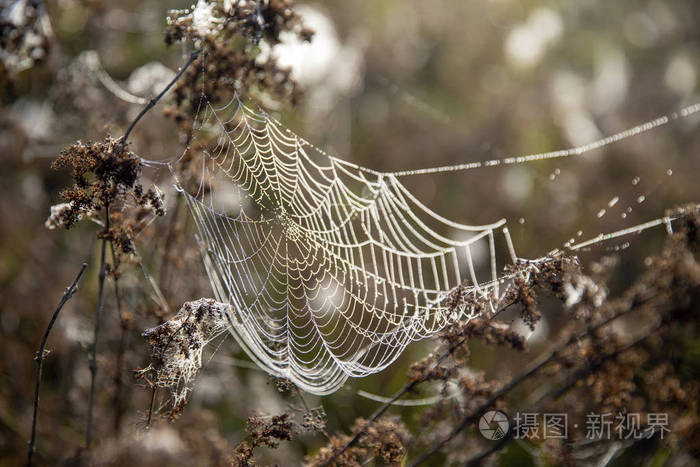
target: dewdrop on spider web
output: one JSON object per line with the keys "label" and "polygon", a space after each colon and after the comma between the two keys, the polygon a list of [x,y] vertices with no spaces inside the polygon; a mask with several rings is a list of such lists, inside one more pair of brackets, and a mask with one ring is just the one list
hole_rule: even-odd
{"label": "dewdrop on spider web", "polygon": [[[195,222],[206,271],[217,301],[230,305],[225,311],[228,328],[246,353],[267,373],[288,379],[307,392],[326,395],[340,388],[348,377],[363,377],[390,366],[411,342],[435,335],[449,325],[495,311],[501,299],[510,291],[515,273],[500,273],[496,259],[496,237],[505,238],[511,261],[534,268],[548,259],[519,261],[503,218],[491,224],[470,226],[444,218],[420,202],[399,180],[405,176],[435,174],[579,155],[669,123],[666,116],[577,148],[496,160],[396,172],[380,172],[339,159],[310,144],[264,112],[245,104],[234,91],[231,101],[217,109],[203,97],[194,125],[194,141],[202,150],[199,188],[189,191],[178,185]],[[566,247],[572,250],[657,225],[653,222]],[[474,257],[478,251],[488,251],[487,276],[478,276]],[[686,116],[700,111],[700,104],[683,109]],[[441,233],[447,230],[454,233],[450,238]],[[456,290],[462,299],[452,300]]]}

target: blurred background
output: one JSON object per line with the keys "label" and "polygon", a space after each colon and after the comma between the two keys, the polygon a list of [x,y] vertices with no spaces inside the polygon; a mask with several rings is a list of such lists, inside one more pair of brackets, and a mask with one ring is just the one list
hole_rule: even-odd
{"label": "blurred background", "polygon": [[[486,160],[555,150],[583,144],[699,102],[698,76],[700,72],[700,3],[694,0],[465,1],[336,1],[298,3],[297,11],[316,34],[309,45],[289,36],[279,46],[260,50],[287,66],[305,94],[296,107],[275,107],[285,124],[329,153],[372,169],[394,171]],[[155,94],[187,58],[182,45],[166,46],[163,35],[167,10],[189,6],[185,1],[115,1],[48,0],[39,27],[50,46],[20,62],[3,58],[0,97],[0,247],[0,465],[23,463],[30,425],[34,374],[33,356],[54,307],[84,260],[91,264],[79,292],[65,308],[50,339],[41,398],[38,451],[47,465],[73,457],[81,443],[89,379],[87,360],[97,288],[97,226],[86,221],[72,229],[49,230],[43,225],[71,174],[49,168],[54,158],[71,142],[120,135],[143,106],[143,99]],[[484,224],[506,217],[519,256],[533,259],[561,246],[571,238],[583,240],[663,216],[666,209],[699,200],[700,117],[694,116],[582,156],[461,172],[406,177],[403,182],[423,202],[444,217],[467,224]],[[188,220],[164,174],[144,170],[144,185],[157,184],[166,194],[167,213],[139,236],[135,247],[143,251],[144,265],[122,270],[123,308],[135,317],[122,367],[114,369],[113,354],[120,340],[113,287],[109,282],[100,353],[102,399],[96,416],[106,464],[120,464],[129,455],[161,462],[168,455],[225,451],[245,437],[245,419],[254,412],[277,414],[300,402],[278,391],[274,380],[255,368],[231,339],[223,339],[203,369],[193,396],[179,421],[161,425],[157,444],[139,445],[138,431],[148,406],[149,391],[136,386],[130,371],[147,363],[148,350],[139,333],[159,323],[152,310],[156,305],[145,272],[160,285],[172,315],[184,301],[211,296]],[[434,341],[414,344],[392,367],[377,375],[348,382],[345,388],[328,397],[303,396],[308,405],[324,407],[330,432],[349,429],[356,417],[368,417],[379,405],[357,391],[388,397],[405,383],[407,365],[436,348]],[[621,259],[612,287],[627,285],[647,256],[658,252],[666,233],[661,228],[597,245],[581,254],[584,263],[614,253]],[[555,334],[562,319],[547,315],[531,340],[531,354],[474,346],[471,364],[494,378],[512,374]],[[162,160],[179,156],[184,150],[160,104],[134,130],[132,150],[146,159]],[[274,451],[259,450],[258,461],[295,465],[325,441],[305,436]],[[184,236],[176,251],[150,252],[149,243],[172,227]],[[120,375],[126,390],[122,421],[112,421],[113,383]],[[417,408],[392,408],[412,430],[417,427]],[[507,263],[504,245],[500,245],[499,267]],[[415,398],[434,395],[429,384]],[[0,2],[6,22],[11,2]]]}

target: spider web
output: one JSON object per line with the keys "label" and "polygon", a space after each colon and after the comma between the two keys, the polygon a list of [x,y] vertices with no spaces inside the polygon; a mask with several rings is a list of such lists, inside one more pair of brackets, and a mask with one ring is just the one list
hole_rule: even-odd
{"label": "spider web", "polygon": [[[247,104],[234,92],[231,102],[217,109],[203,98],[194,123],[195,141],[203,151],[201,182],[196,192],[188,192],[177,183],[196,224],[205,267],[217,300],[232,305],[227,317],[230,331],[248,355],[269,373],[288,378],[308,392],[319,394],[333,393],[350,377],[362,377],[382,370],[395,361],[409,343],[434,335],[456,319],[468,320],[496,306],[510,277],[497,274],[495,236],[504,237],[513,263],[517,259],[504,219],[487,225],[467,226],[442,217],[420,202],[400,181],[400,177],[527,162],[582,154],[700,111],[700,104],[578,148],[484,162],[389,173],[371,170],[327,154],[288,129],[266,113]],[[671,216],[599,237],[568,248],[574,249],[665,223],[670,230]],[[475,264],[475,252],[487,251],[489,260],[486,269]],[[456,306],[455,293],[470,297]]]}

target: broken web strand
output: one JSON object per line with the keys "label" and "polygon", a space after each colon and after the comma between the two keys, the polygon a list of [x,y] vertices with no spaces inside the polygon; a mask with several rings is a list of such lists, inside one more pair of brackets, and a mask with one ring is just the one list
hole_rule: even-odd
{"label": "broken web strand", "polygon": [[[390,173],[396,177],[433,174],[464,171],[485,167],[492,167],[502,165],[512,165],[544,160],[562,158],[581,155],[658,128],[676,120],[689,117],[700,112],[700,103],[696,103],[671,114],[662,116],[631,128],[581,146],[566,149],[534,154],[460,164],[393,172]],[[670,235],[673,231],[671,222],[683,216],[682,212],[674,216],[665,216],[631,227],[608,233],[602,233],[591,239],[576,244],[570,240],[564,244],[564,248],[574,251],[593,246],[609,240],[636,233],[662,225],[666,226],[666,230]],[[641,204],[651,194],[647,192],[637,198],[637,204]],[[603,207],[598,214],[599,218],[604,216],[606,211]],[[549,177],[552,181],[558,174],[559,168]],[[700,210],[700,204],[695,207]]]}
{"label": "broken web strand", "polygon": [[[678,208],[676,213],[657,218],[646,222],[607,233],[601,233],[590,239],[577,243],[577,239],[583,236],[583,231],[579,230],[575,237],[571,237],[563,246],[565,250],[576,251],[590,251],[595,247],[601,247],[608,241],[639,233],[663,225],[668,235],[673,235],[673,222],[688,214],[688,208]],[[621,219],[625,219],[632,213],[633,209],[642,204],[652,196],[662,185],[662,181],[657,181],[652,187],[632,195],[632,200],[626,204],[619,195],[612,197],[605,206],[597,211],[596,218],[601,219],[606,216],[619,215]],[[605,246],[605,250],[616,252],[630,247],[630,242],[626,241],[622,243],[611,246]],[[641,178],[635,175],[631,183],[634,187],[640,186]],[[673,169],[666,169],[665,174],[669,177],[673,175]],[[612,210],[617,206],[622,211],[615,214]],[[700,210],[700,204],[693,207]]]}
{"label": "broken web strand", "polygon": [[667,124],[672,121],[688,117],[700,112],[700,103],[685,107],[678,112],[663,116],[634,127],[600,139],[584,145],[566,149],[521,156],[509,157],[476,162],[419,169],[390,172],[394,176],[398,177],[416,175],[421,175],[470,170],[483,167],[490,167],[502,165],[510,165],[550,159],[555,159],[579,155],[607,146],[631,137],[639,135]]}
{"label": "broken web strand", "polygon": [[[669,235],[673,234],[672,222],[681,218],[687,213],[687,209],[680,209],[678,214],[662,217],[640,224],[613,232],[609,233],[601,234],[593,238],[567,247],[573,251],[580,250],[609,240],[616,239],[627,235],[639,233],[652,228],[660,226],[664,226]],[[700,205],[696,205],[694,209],[700,209]]]}
{"label": "broken web strand", "polygon": [[[584,145],[567,149],[529,155],[487,160],[461,164],[392,172],[396,176],[420,175],[471,170],[484,167],[519,164],[534,161],[567,157],[586,153],[657,128],[677,119],[687,117],[700,111],[700,104],[695,104],[683,108],[679,111],[655,119],[629,129]],[[587,249],[608,240],[635,233],[639,233],[662,224],[666,225],[666,230],[670,235],[673,231],[671,222],[680,216],[670,217],[666,216],[631,227],[605,234],[601,233],[595,237],[580,244],[575,245],[575,236],[563,244],[564,249],[572,250]],[[416,97],[402,90],[395,84],[385,78],[381,77],[379,81],[389,88],[392,93],[397,95],[405,102],[436,120],[440,121],[445,124],[451,123],[449,118]],[[654,188],[637,197],[635,204],[640,204],[650,197],[651,192],[661,185],[658,181]],[[554,181],[560,173],[560,169],[556,168],[549,176],[550,181]],[[507,238],[509,251],[512,258],[515,257],[512,247],[512,241],[508,234]],[[619,196],[614,196],[608,204],[608,208],[612,208],[619,200]],[[601,218],[607,214],[608,209],[602,208],[597,212],[597,217]],[[620,216],[624,219],[633,210],[630,205]],[[615,251],[626,248],[630,243],[625,243],[622,247],[618,246],[614,247]],[[640,177],[635,177],[633,184],[637,186]],[[672,170],[668,169],[668,176],[672,175]],[[520,225],[524,224],[524,219],[520,218]],[[580,237],[583,233],[579,231],[576,236]]]}
{"label": "broken web strand", "polygon": [[[448,310],[444,303],[447,295],[461,285],[463,270],[469,283],[467,290],[479,300],[486,300],[493,311],[499,298],[499,285],[508,279],[497,275],[494,230],[503,226],[503,220],[489,226],[462,226],[438,215],[419,202],[399,181],[398,177],[456,171],[578,155],[642,133],[698,112],[700,105],[687,107],[671,117],[662,117],[595,142],[573,149],[473,163],[397,172],[382,173],[333,157],[298,136],[265,113],[249,108],[234,94],[231,103],[216,109],[203,99],[197,112],[205,111],[199,131],[209,124],[219,128],[217,144],[205,152],[199,190],[193,197],[180,188],[196,221],[207,271],[218,299],[232,304],[231,331],[248,354],[268,372],[289,378],[311,393],[331,393],[350,376],[362,376],[379,371],[393,362],[409,342],[433,335],[453,319],[471,316],[472,309]],[[219,172],[225,173],[237,191],[244,191],[254,203],[272,205],[272,212],[255,219],[246,215],[244,208],[234,217],[217,208],[213,190],[205,191],[204,182]],[[485,284],[477,281],[470,245],[480,240],[487,240],[491,277]],[[432,230],[424,220],[473,233],[471,240],[456,243]],[[669,222],[671,218],[604,235],[578,245],[573,250]],[[518,260],[507,228],[502,229],[512,261]],[[455,280],[451,281],[446,271],[449,257],[454,262]],[[326,165],[316,163],[306,151],[325,157]],[[290,258],[289,243],[304,254],[296,258]],[[234,107],[233,115],[223,120],[218,114]],[[361,184],[364,190],[352,191],[349,184]],[[464,264],[454,259],[463,248]],[[433,278],[426,286],[426,276]]]}

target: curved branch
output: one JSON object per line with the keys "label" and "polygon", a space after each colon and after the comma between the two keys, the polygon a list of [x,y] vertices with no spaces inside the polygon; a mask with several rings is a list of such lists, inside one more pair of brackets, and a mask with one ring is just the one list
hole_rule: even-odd
{"label": "curved branch", "polygon": [[191,53],[189,59],[166,87],[155,98],[151,99],[134,120],[129,127],[123,137],[124,143],[128,140],[130,133],[143,116],[159,102],[172,87],[181,77],[189,67],[196,59],[204,48],[199,48]]}
{"label": "curved branch", "polygon": [[66,288],[62,297],[46,329],[38,351],[35,357],[36,365],[36,379],[32,422],[31,437],[28,446],[28,454],[27,465],[30,466],[32,462],[32,458],[35,451],[36,430],[38,417],[39,397],[43,362],[46,355],[45,347],[50,333],[64,305],[74,294],[78,289],[78,284],[82,277],[87,267],[87,263],[83,263],[81,268],[70,287]]}

